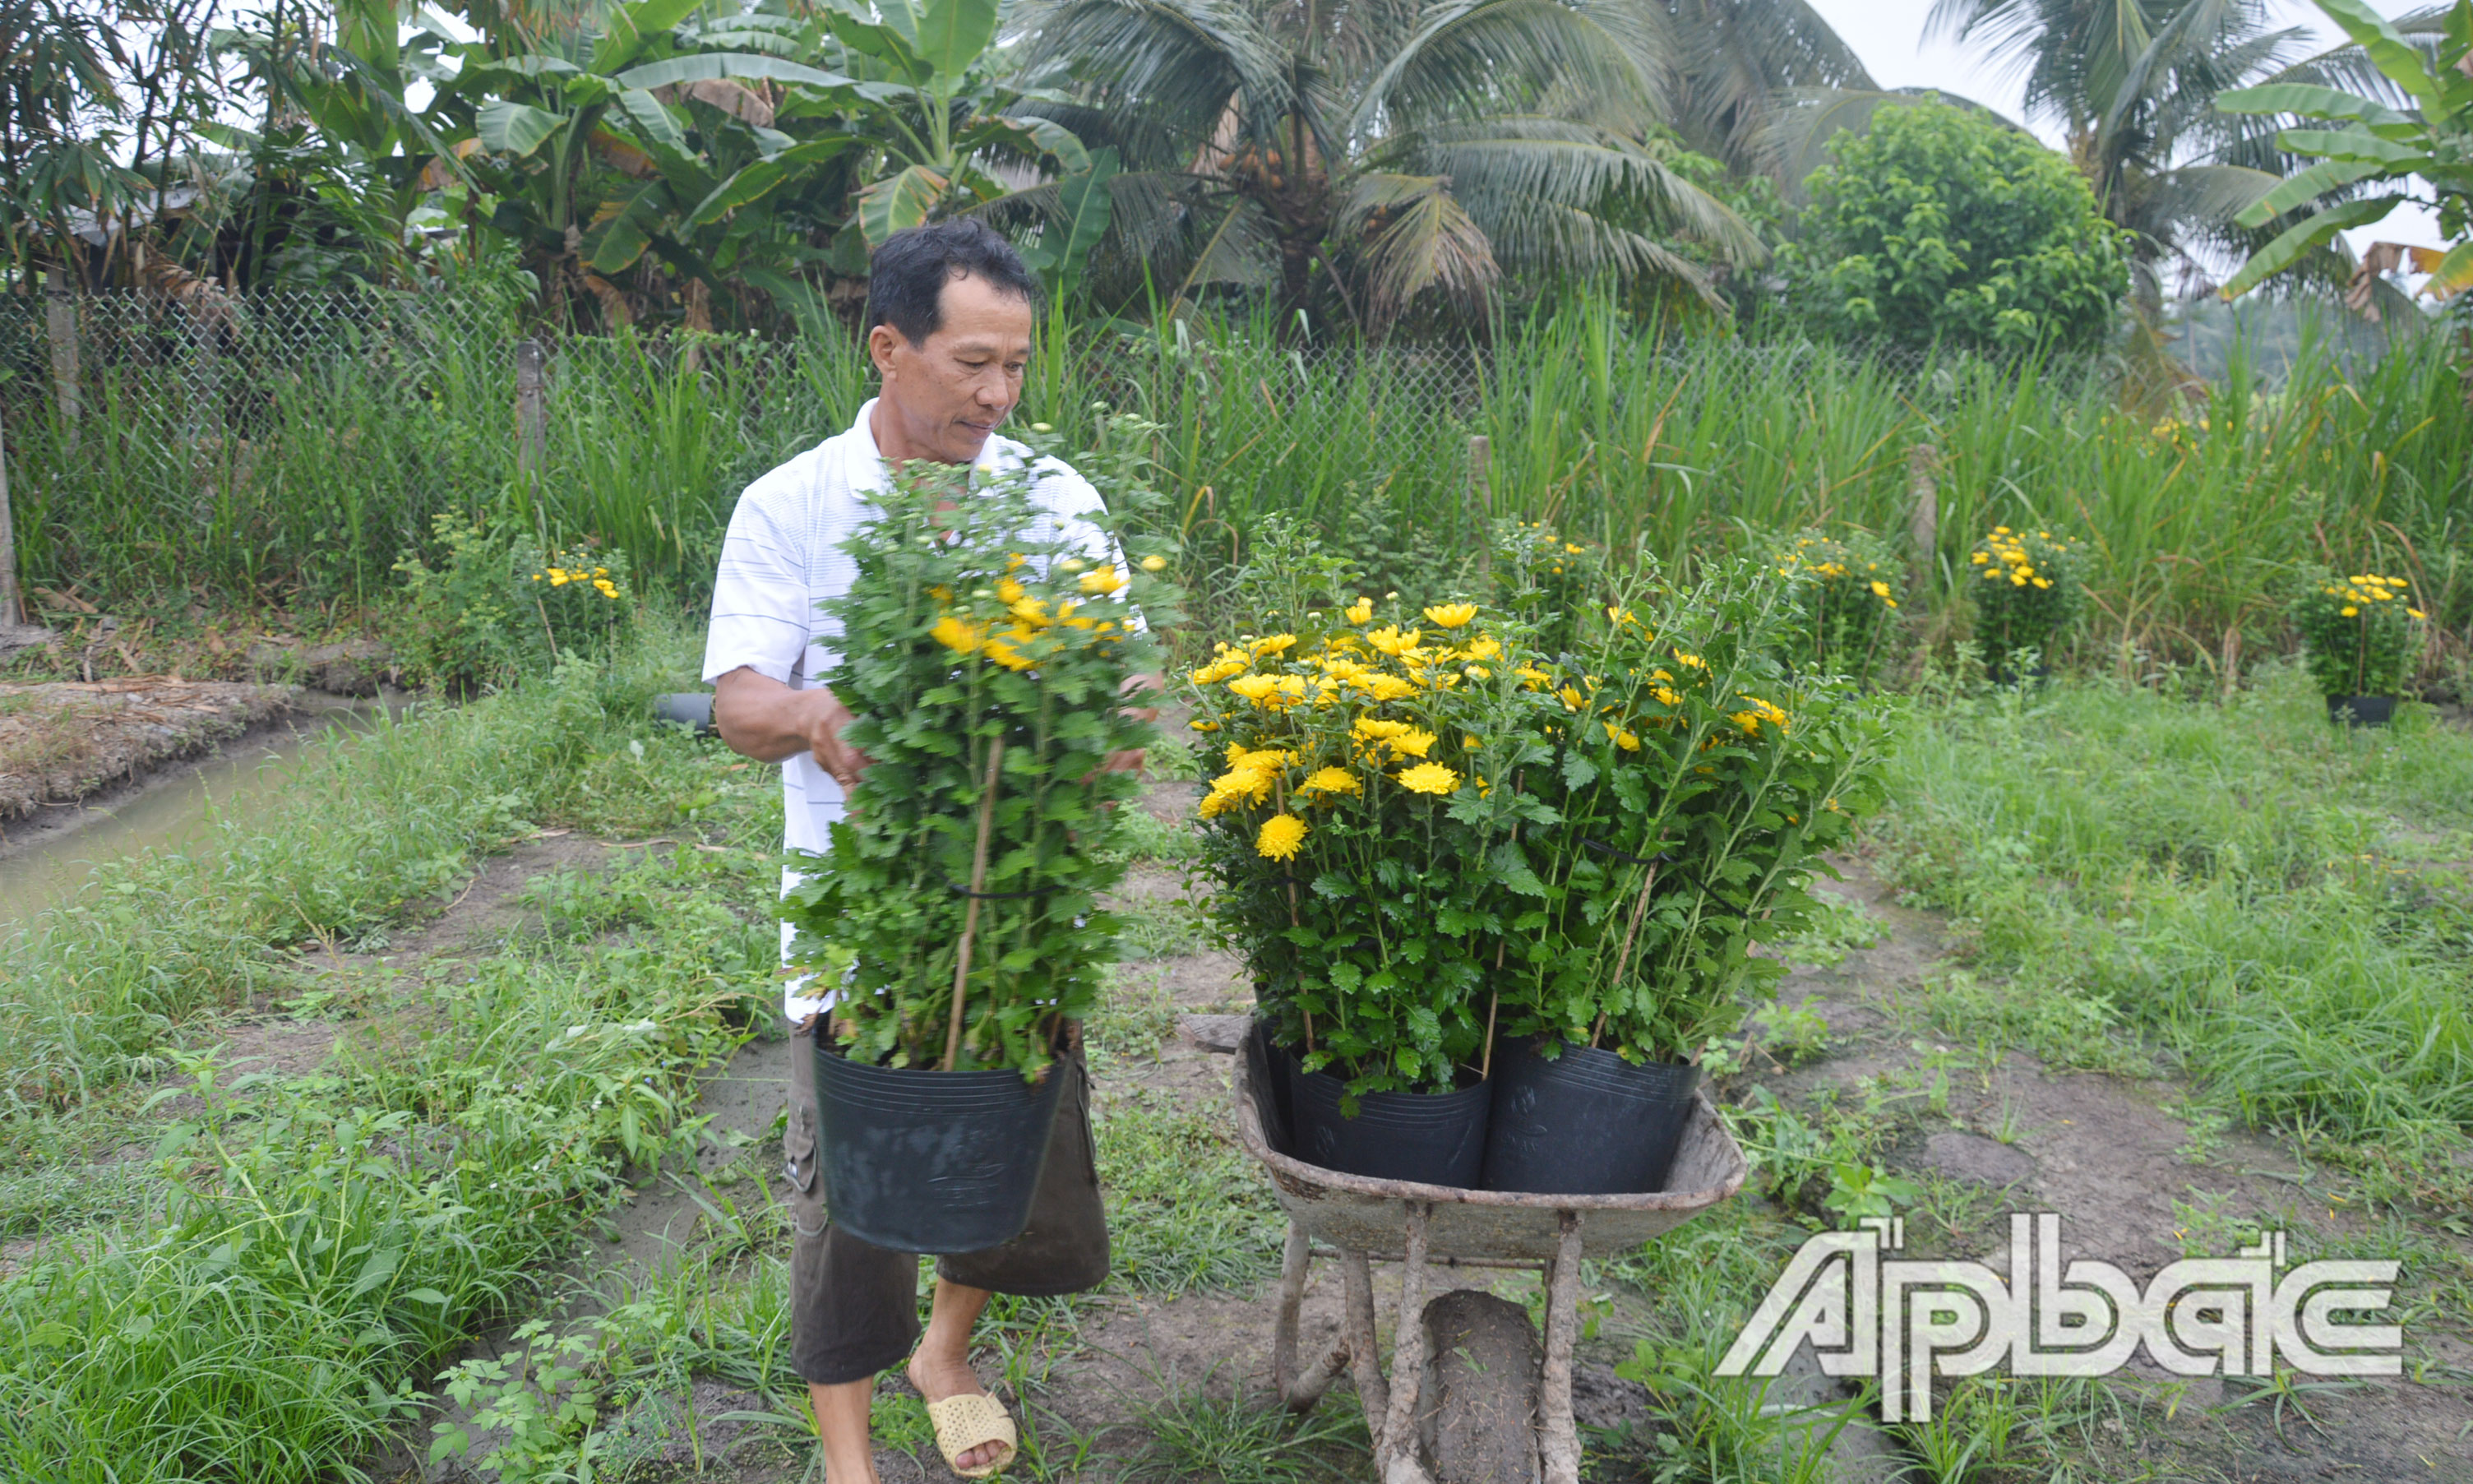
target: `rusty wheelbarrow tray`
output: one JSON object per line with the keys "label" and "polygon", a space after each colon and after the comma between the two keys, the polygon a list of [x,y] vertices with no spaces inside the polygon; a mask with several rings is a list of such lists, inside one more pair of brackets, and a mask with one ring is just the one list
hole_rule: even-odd
{"label": "rusty wheelbarrow tray", "polygon": [[[1382,1484],[1431,1484],[1419,1447],[1418,1387],[1428,1362],[1424,1311],[1431,1265],[1539,1270],[1547,1285],[1546,1322],[1536,1411],[1537,1454],[1545,1484],[1577,1484],[1580,1457],[1571,1394],[1580,1257],[1626,1252],[1738,1193],[1749,1170],[1744,1157],[1703,1095],[1695,1095],[1666,1191],[1624,1195],[1542,1195],[1464,1189],[1360,1177],[1313,1166],[1269,1147],[1247,1055],[1236,1059],[1234,1089],[1240,1143],[1270,1173],[1277,1198],[1290,1218],[1275,1332],[1274,1375],[1284,1401],[1297,1412],[1311,1408],[1342,1371],[1351,1372],[1365,1412]],[[1317,1237],[1341,1262],[1345,1287],[1342,1343],[1309,1370],[1297,1367],[1300,1310]],[[1378,1351],[1370,1262],[1401,1260],[1404,1269],[1390,1376],[1386,1377]]]}

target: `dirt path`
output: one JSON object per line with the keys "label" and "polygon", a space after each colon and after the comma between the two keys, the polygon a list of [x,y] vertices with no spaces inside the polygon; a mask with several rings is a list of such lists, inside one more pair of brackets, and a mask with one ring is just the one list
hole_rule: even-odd
{"label": "dirt path", "polygon": [[[2443,1227],[2367,1218],[2349,1209],[2334,1175],[2303,1165],[2293,1150],[2269,1138],[2183,1115],[2189,1089],[2170,1080],[2138,1081],[2090,1072],[2055,1072],[2017,1050],[1966,1051],[1934,1039],[1920,1003],[1944,948],[1939,922],[1930,915],[1897,906],[1894,892],[1852,862],[1844,885],[1828,889],[1889,926],[1886,940],[1830,968],[1794,968],[1780,997],[1821,1014],[1833,1034],[1826,1058],[1763,1081],[1790,1106],[1811,1109],[1832,1094],[1843,1105],[1884,1089],[1922,1089],[1885,1152],[1890,1164],[1926,1185],[1928,1199],[1906,1218],[1910,1256],[1975,1257],[2005,1272],[2009,1213],[2056,1211],[2067,1256],[2111,1261],[2142,1282],[2183,1256],[2229,1257],[2249,1226],[2283,1227],[2299,1256],[2395,1257],[2412,1248],[2462,1261],[2473,1246]],[[2419,1360],[2432,1379],[2321,1383],[2277,1404],[2245,1380],[2170,1378],[2141,1355],[2125,1375],[2173,1413],[2169,1423],[2139,1434],[2116,1428],[2095,1451],[2122,1478],[2264,1481],[2337,1478],[2473,1481],[2473,1358],[2461,1290],[2407,1327],[2408,1374]],[[1930,1095],[1946,1076],[1945,1112]]]}

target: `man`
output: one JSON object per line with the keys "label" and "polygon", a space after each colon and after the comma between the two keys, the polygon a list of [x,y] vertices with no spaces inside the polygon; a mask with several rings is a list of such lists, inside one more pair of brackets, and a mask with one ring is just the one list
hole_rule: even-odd
{"label": "man", "polygon": [[[704,675],[716,687],[715,717],[724,742],[749,758],[783,762],[786,846],[820,852],[868,760],[841,739],[852,714],[818,678],[832,665],[839,627],[816,607],[849,587],[855,564],[840,546],[874,512],[868,496],[886,488],[889,467],[916,461],[987,468],[1024,466],[1032,451],[995,433],[1019,402],[1031,345],[1037,286],[1008,243],[981,224],[962,219],[899,232],[881,245],[873,261],[867,308],[868,347],[882,386],[849,429],[761,477],[742,493],[721,552]],[[985,1391],[968,1361],[972,1327],[992,1291],[1044,1297],[1092,1288],[1107,1275],[1108,1244],[1089,1127],[1087,1081],[1078,1054],[1058,1061],[1067,1081],[1028,1229],[1003,1248],[941,1259],[930,1322],[921,1339],[916,1309],[917,1258],[870,1246],[827,1224],[819,1185],[811,1040],[828,1029],[832,992],[797,979],[785,991],[785,1013],[795,1031],[785,1164],[796,1229],[792,1267],[792,1360],[809,1386],[829,1484],[877,1484],[868,1434],[875,1375],[908,1354],[907,1377],[928,1403],[941,1449],[959,1474],[983,1478],[1010,1462],[1018,1441],[1013,1421]],[[1096,561],[1119,561],[1106,536],[1083,517],[1103,508],[1096,491],[1067,466],[1049,459],[1034,465],[1039,538],[1081,539]],[[1111,766],[1138,766],[1138,754],[1111,759]]]}

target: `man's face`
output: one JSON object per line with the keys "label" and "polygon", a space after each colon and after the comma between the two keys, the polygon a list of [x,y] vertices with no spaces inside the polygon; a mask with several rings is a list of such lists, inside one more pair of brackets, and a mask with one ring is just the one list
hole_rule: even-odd
{"label": "man's face", "polygon": [[881,453],[893,460],[923,458],[952,464],[970,464],[1019,402],[1031,345],[1034,313],[1027,299],[994,287],[976,275],[948,279],[941,291],[939,327],[918,346],[889,325],[876,325],[869,334],[871,355],[882,377],[881,407],[892,415]]}

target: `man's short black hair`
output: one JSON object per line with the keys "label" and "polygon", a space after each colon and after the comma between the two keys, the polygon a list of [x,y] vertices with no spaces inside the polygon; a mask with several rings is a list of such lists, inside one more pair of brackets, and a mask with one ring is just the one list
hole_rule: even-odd
{"label": "man's short black hair", "polygon": [[972,275],[1035,305],[1039,299],[1039,286],[1013,247],[1003,237],[979,221],[965,216],[898,231],[878,246],[872,256],[865,328],[888,323],[915,347],[924,343],[941,324],[941,292],[947,282]]}

